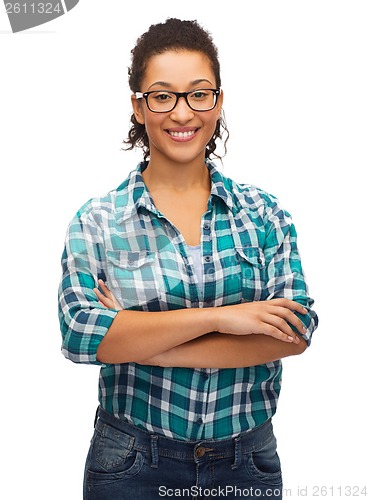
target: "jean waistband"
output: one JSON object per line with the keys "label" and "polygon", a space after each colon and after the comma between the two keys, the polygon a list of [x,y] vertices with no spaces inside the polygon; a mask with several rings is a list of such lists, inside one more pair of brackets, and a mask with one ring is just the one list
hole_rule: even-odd
{"label": "jean waistband", "polygon": [[237,466],[242,454],[260,450],[268,444],[274,437],[271,419],[257,427],[249,431],[242,432],[233,438],[225,439],[205,439],[185,441],[171,438],[141,429],[110,414],[100,407],[97,409],[97,416],[95,425],[96,429],[102,431],[105,423],[129,435],[133,440],[133,446],[136,450],[151,453],[154,464],[157,462],[157,457],[160,456],[172,457],[181,460],[213,460],[218,458],[235,457],[235,467]]}

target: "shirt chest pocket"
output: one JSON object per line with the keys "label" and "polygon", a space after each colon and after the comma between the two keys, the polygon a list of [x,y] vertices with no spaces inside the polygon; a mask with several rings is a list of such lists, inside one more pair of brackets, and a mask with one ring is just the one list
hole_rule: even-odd
{"label": "shirt chest pocket", "polygon": [[135,307],[146,310],[152,309],[153,310],[159,309],[159,305],[163,292],[161,280],[161,273],[157,253],[153,251],[145,251],[107,250],[107,279],[109,287],[121,305],[123,309]]}
{"label": "shirt chest pocket", "polygon": [[262,251],[259,247],[247,246],[249,247],[235,247],[236,253],[236,257],[240,265],[242,294],[242,301],[246,302],[262,300],[262,296],[265,286],[265,257]]}

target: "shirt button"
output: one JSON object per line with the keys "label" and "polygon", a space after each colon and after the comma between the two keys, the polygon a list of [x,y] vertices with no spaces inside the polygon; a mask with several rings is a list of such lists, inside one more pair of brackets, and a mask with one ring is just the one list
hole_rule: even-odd
{"label": "shirt button", "polygon": [[207,372],[203,372],[202,375],[204,380],[207,380],[209,378],[209,374]]}
{"label": "shirt button", "polygon": [[205,261],[206,262],[210,262],[211,260],[211,256],[207,255],[207,257],[206,255],[204,259]]}
{"label": "shirt button", "polygon": [[203,423],[203,419],[202,418],[198,418],[196,421],[197,424],[201,425]]}
{"label": "shirt button", "polygon": [[207,230],[211,229],[210,228],[210,224],[209,223],[205,223],[204,225],[204,229]]}

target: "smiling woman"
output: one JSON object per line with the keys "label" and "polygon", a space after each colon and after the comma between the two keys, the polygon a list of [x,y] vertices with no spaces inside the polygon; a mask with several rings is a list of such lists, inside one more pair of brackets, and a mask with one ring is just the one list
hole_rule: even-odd
{"label": "smiling woman", "polygon": [[133,113],[127,148],[142,147],[145,158],[116,189],[83,205],[69,226],[64,253],[59,308],[64,354],[71,361],[101,365],[99,406],[94,433],[85,467],[84,499],[159,499],[161,487],[171,491],[232,487],[248,496],[255,490],[270,498],[281,499],[282,477],[271,420],[276,411],[281,383],[281,358],[304,353],[318,322],[308,292],[296,242],[296,232],[289,214],[280,207],[276,198],[255,186],[240,184],[222,175],[210,160],[225,124],[222,118],[223,95],[216,49],[209,34],[195,22],[172,19],[150,27],[133,48],[130,75]]}

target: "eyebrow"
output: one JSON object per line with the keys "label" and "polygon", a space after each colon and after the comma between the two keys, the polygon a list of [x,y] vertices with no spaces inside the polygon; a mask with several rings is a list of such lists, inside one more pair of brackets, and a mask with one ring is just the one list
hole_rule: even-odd
{"label": "eyebrow", "polygon": [[[148,87],[148,90],[154,86],[158,85],[164,87],[171,88],[172,86],[170,83],[162,81],[157,81]],[[203,82],[206,82],[210,84],[211,85],[213,85],[213,83],[207,79],[203,78],[199,78],[201,79],[197,79],[191,82],[190,83],[191,86],[195,86]]]}

